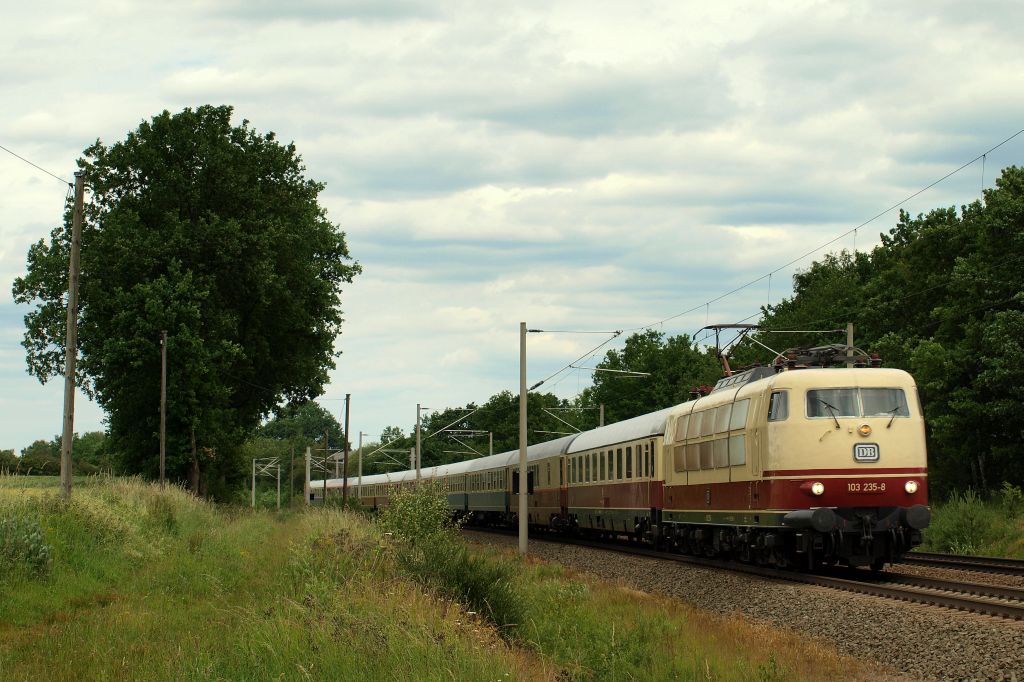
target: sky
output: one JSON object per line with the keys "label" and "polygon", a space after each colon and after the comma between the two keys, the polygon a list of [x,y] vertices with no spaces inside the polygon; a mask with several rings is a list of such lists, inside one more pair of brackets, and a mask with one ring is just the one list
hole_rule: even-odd
{"label": "sky", "polygon": [[[482,2],[399,0],[222,0],[155,4],[104,0],[55,3],[5,3],[5,40],[0,43],[0,145],[68,180],[83,149],[97,139],[113,144],[154,114],[207,104],[235,106],[235,120],[294,142],[311,178],[327,184],[320,201],[343,231],[363,273],[343,290],[344,328],[335,345],[341,353],[321,404],[340,417],[344,393],[352,394],[351,431],[373,439],[389,424],[410,429],[418,403],[435,411],[518,389],[519,322],[537,329],[606,332],[651,326],[669,335],[694,334],[706,324],[755,320],[759,307],[792,294],[792,274],[830,250],[869,250],[896,221],[896,208],[853,232],[849,231],[891,206],[915,213],[973,202],[1005,166],[1024,164],[1023,134],[913,199],[906,199],[1024,128],[1023,4],[1015,0],[875,2]],[[20,449],[62,431],[62,381],[41,384],[26,372],[22,320],[29,307],[13,303],[11,282],[24,273],[27,249],[60,221],[67,186],[0,149],[0,448]],[[591,356],[586,353],[612,334],[541,333],[528,336],[528,380],[531,385],[578,359],[592,367],[606,350],[621,347],[628,331]],[[591,372],[570,369],[542,388],[569,399],[590,383]],[[104,429],[102,410],[78,394],[76,432]]]}

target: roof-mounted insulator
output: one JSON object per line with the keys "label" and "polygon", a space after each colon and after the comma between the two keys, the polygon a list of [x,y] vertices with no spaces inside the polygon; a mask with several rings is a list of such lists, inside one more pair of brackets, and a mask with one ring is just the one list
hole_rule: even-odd
{"label": "roof-mounted insulator", "polygon": [[870,364],[872,368],[877,368],[882,366],[882,360],[878,353],[870,353]]}

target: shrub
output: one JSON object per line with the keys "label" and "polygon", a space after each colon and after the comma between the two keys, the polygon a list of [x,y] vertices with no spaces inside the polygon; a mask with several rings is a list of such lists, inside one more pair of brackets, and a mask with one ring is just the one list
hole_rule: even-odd
{"label": "shrub", "polygon": [[948,501],[937,510],[931,525],[926,532],[926,540],[930,549],[957,554],[974,554],[991,541],[991,537],[997,525],[997,513],[985,504],[979,495],[971,488],[962,493],[953,492]]}
{"label": "shrub", "polygon": [[40,577],[48,573],[51,565],[52,548],[44,542],[42,529],[38,521],[16,517],[0,518],[0,567],[11,573],[21,570],[34,577]]}
{"label": "shrub", "polygon": [[389,498],[389,503],[380,516],[381,529],[391,533],[398,542],[399,552],[397,557],[400,568],[425,584],[459,601],[499,627],[504,636],[511,637],[514,627],[523,621],[522,598],[515,586],[516,566],[507,561],[470,554],[455,532],[459,524],[453,521],[445,493],[436,486],[427,484],[416,490],[404,490]]}

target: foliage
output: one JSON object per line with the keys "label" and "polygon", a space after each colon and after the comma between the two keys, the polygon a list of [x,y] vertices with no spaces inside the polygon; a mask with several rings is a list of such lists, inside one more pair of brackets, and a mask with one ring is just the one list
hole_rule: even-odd
{"label": "foliage", "polygon": [[[830,254],[794,277],[794,295],[765,310],[763,324],[767,329],[836,329],[854,323],[856,346],[879,352],[887,365],[909,370],[917,381],[927,423],[932,490],[941,496],[967,480],[977,491],[995,491],[1004,480],[1018,486],[1024,484],[1024,461],[1019,452],[1024,431],[1024,319],[1024,169],[1010,166],[1003,171],[994,188],[985,190],[984,199],[962,207],[937,209],[914,218],[902,211],[897,223],[870,253]],[[777,349],[842,342],[836,334],[762,334],[758,341]],[[760,348],[751,343],[739,351],[746,359],[770,360]]]}
{"label": "foliage", "polygon": [[[280,401],[301,402],[320,394],[333,364],[333,345],[341,326],[340,291],[361,269],[350,262],[343,231],[329,221],[317,198],[324,186],[303,176],[304,168],[294,146],[278,143],[273,133],[259,134],[245,121],[233,127],[231,106],[206,106],[154,116],[111,147],[97,140],[79,162],[93,195],[83,228],[79,326],[80,384],[108,413],[111,441],[125,471],[156,475],[162,329],[168,331],[167,469],[171,479],[188,480],[193,490],[223,488],[227,478],[239,477],[245,469],[237,457],[237,445]],[[35,306],[26,317],[25,345],[29,372],[44,382],[63,370],[64,312],[71,211],[66,212],[65,223],[29,249],[26,275],[14,280],[14,300]]]}
{"label": "foliage", "polygon": [[30,576],[38,577],[47,574],[50,568],[52,548],[44,542],[42,530],[37,520],[14,516],[0,517],[0,570],[7,574],[23,572]]}
{"label": "foliage", "polygon": [[[692,388],[702,385],[713,384],[722,374],[721,366],[712,351],[700,351],[687,335],[667,337],[660,331],[647,330],[628,336],[622,351],[610,350],[596,367],[614,372],[595,372],[593,386],[585,389],[580,397],[580,405],[594,407],[604,403],[606,423],[612,423],[687,401]],[[625,371],[644,372],[650,376],[632,378],[616,373]]]}
{"label": "foliage", "polygon": [[403,569],[427,585],[463,602],[499,627],[504,636],[511,637],[515,627],[523,621],[522,596],[517,593],[513,579],[515,571],[511,564],[470,553],[455,533],[459,524],[453,521],[445,493],[436,485],[426,484],[417,489],[404,489],[391,496],[380,517],[380,527],[392,534],[399,544],[398,562]]}
{"label": "foliage", "polygon": [[20,462],[13,449],[7,450],[0,450],[0,472],[11,473],[15,472],[18,469]]}
{"label": "foliage", "polygon": [[42,440],[37,440],[22,450],[20,461],[17,469],[19,473],[46,475],[60,474],[60,446],[58,437],[56,444]]}
{"label": "foliage", "polygon": [[1018,487],[1006,482],[999,493],[986,500],[974,490],[969,488],[962,492],[953,491],[946,501],[933,504],[932,509],[933,514],[931,523],[924,533],[923,550],[970,555],[1001,556],[1024,558],[1024,495]]}

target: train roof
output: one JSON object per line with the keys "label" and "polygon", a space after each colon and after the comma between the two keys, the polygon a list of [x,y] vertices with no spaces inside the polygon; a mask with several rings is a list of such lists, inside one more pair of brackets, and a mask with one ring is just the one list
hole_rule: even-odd
{"label": "train roof", "polygon": [[578,434],[570,445],[567,454],[571,454],[633,440],[664,434],[667,417],[674,407],[670,407],[651,413],[642,415]]}
{"label": "train roof", "polygon": [[[421,475],[423,479],[444,476],[465,474],[517,465],[519,460],[519,449],[479,458],[422,468]],[[579,434],[578,433],[529,446],[527,450],[527,458],[528,462],[565,454],[569,446]],[[416,473],[414,469],[362,477],[362,485],[369,485],[416,480]],[[328,479],[328,488],[342,487],[342,479]],[[311,487],[323,486],[323,479],[311,482]],[[349,483],[355,485],[357,477],[349,476]]]}
{"label": "train roof", "polygon": [[906,387],[915,385],[912,375],[902,370],[893,368],[803,368],[776,373],[770,380],[773,388],[833,388],[856,387]]}

